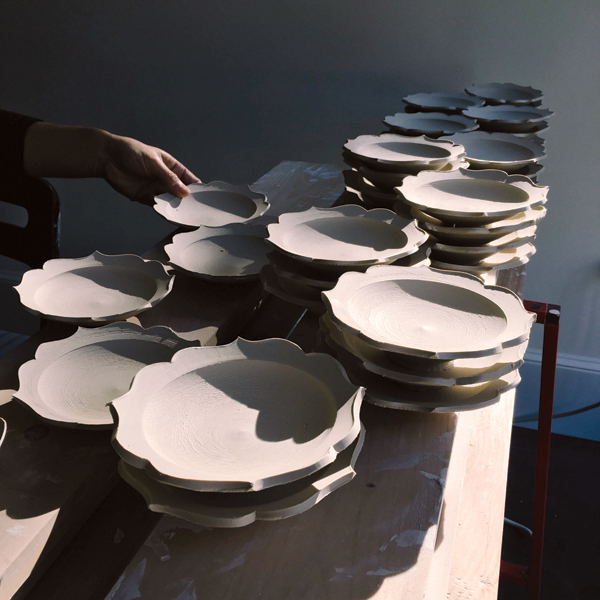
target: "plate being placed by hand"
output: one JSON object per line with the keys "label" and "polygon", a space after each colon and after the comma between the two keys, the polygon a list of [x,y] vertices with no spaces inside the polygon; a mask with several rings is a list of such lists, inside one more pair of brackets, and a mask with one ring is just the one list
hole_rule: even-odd
{"label": "plate being placed by hand", "polygon": [[188,228],[196,228],[202,226],[219,227],[233,223],[245,223],[260,216],[267,211],[269,205],[265,195],[254,191],[248,185],[235,185],[218,181],[207,183],[189,184],[190,194],[182,199],[168,192],[155,198],[154,210],[173,223]]}

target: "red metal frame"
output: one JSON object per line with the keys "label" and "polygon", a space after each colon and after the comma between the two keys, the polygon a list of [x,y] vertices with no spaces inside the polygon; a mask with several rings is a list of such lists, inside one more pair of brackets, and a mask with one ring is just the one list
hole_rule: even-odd
{"label": "red metal frame", "polygon": [[537,323],[542,324],[544,327],[538,423],[532,538],[530,565],[527,567],[501,560],[500,578],[527,587],[530,600],[538,600],[540,595],[544,533],[552,422],[560,314],[560,305],[529,301],[524,301],[525,308],[537,315]]}

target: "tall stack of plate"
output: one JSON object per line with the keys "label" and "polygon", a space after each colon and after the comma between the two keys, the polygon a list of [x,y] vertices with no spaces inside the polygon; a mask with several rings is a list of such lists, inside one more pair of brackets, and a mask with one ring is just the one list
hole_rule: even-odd
{"label": "tall stack of plate", "polygon": [[239,339],[226,346],[191,348],[177,352],[170,362],[156,364],[141,370],[135,378],[130,390],[111,404],[115,425],[112,444],[122,460],[118,469],[122,477],[144,496],[151,510],[168,514],[208,527],[240,527],[257,520],[275,520],[301,513],[353,478],[353,468],[364,438],[359,416],[364,389],[351,383],[339,363],[327,354],[306,354],[296,345],[286,340],[274,339],[251,342]]}
{"label": "tall stack of plate", "polygon": [[456,273],[428,268],[406,268],[388,265],[371,267],[364,273],[348,273],[342,276],[334,289],[323,294],[328,311],[321,319],[322,346],[337,357],[354,383],[366,387],[366,400],[380,406],[421,411],[453,411],[477,408],[497,402],[502,393],[516,386],[520,380],[518,369],[521,364],[535,315],[526,311],[521,301],[513,292],[499,286],[486,286],[477,278],[465,273]]}
{"label": "tall stack of plate", "polygon": [[[378,135],[362,135],[344,144],[343,159],[353,170],[344,172],[345,179],[348,191],[355,194],[357,201],[367,208],[379,207],[392,209],[399,199],[393,189],[400,185],[405,177],[424,171],[450,171],[466,165],[463,160],[465,152],[463,147],[449,140],[435,140],[423,136],[413,137],[389,133]],[[410,214],[408,208],[403,215],[408,218]]]}
{"label": "tall stack of plate", "polygon": [[449,173],[423,172],[415,176],[407,177],[398,189],[404,198],[399,210],[404,211],[404,203],[408,203],[419,225],[430,234],[433,243],[431,257],[432,266],[451,270],[468,272],[483,278],[491,271],[519,266],[526,263],[535,252],[533,244],[537,223],[544,215],[548,188],[534,184],[529,178],[521,175],[510,175],[500,170],[487,170],[475,171],[460,169]]}
{"label": "tall stack of plate", "polygon": [[422,248],[429,236],[418,227],[414,219],[405,219],[386,209],[367,210],[361,206],[346,205],[333,208],[312,208],[306,211],[281,215],[277,223],[269,224],[267,241],[274,249],[269,255],[270,264],[262,268],[260,275],[266,290],[283,299],[308,309],[317,314],[322,314],[325,310],[320,293],[334,287],[340,275],[348,271],[363,271],[373,265],[400,262],[406,266],[428,264],[428,252]]}

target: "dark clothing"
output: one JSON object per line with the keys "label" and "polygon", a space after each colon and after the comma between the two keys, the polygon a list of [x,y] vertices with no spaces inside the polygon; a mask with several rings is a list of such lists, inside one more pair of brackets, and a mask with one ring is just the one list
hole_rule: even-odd
{"label": "dark clothing", "polygon": [[26,176],[23,165],[24,153],[24,140],[27,129],[34,123],[41,120],[34,118],[3,110],[0,110],[0,178],[18,178]]}

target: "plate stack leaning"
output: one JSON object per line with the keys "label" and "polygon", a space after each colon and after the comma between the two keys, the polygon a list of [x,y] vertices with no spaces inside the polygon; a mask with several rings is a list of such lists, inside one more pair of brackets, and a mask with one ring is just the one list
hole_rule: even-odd
{"label": "plate stack leaning", "polygon": [[276,296],[305,308],[316,314],[323,314],[326,310],[321,297],[322,292],[333,288],[342,274],[348,271],[364,271],[372,265],[397,263],[407,266],[429,264],[429,248],[424,246],[429,237],[417,224],[413,218],[406,219],[386,209],[367,210],[361,206],[347,205],[333,208],[311,208],[303,212],[287,213],[280,216],[278,222],[269,225],[267,242],[274,248],[268,256],[270,263],[262,268],[260,274],[265,289]]}
{"label": "plate stack leaning", "polygon": [[415,176],[407,177],[397,189],[402,198],[398,205],[398,211],[404,215],[405,204],[410,205],[420,227],[429,233],[432,245],[431,266],[449,270],[468,272],[484,279],[492,271],[520,266],[526,263],[535,252],[534,240],[538,221],[546,214],[547,186],[536,185],[527,177],[520,175],[510,175],[500,170],[483,170],[477,171],[461,169],[450,173],[423,172]]}
{"label": "plate stack leaning", "polygon": [[323,294],[328,311],[321,319],[321,347],[338,358],[355,384],[366,386],[366,401],[385,407],[421,411],[442,412],[475,409],[497,402],[503,393],[515,387],[520,381],[518,369],[521,364],[535,315],[526,311],[521,301],[513,292],[498,286],[486,286],[477,278],[465,273],[443,271],[427,267],[411,268],[392,266],[375,266],[362,273],[348,273],[342,276],[334,289]]}
{"label": "plate stack leaning", "polygon": [[[394,191],[406,177],[426,170],[437,171],[451,171],[469,165],[464,161],[465,151],[463,147],[449,140],[437,140],[422,136],[413,137],[391,133],[386,133],[379,135],[362,135],[346,142],[342,155],[344,162],[352,169],[344,171],[346,191],[353,195],[353,201],[362,205],[366,208],[387,208],[392,209],[399,199]],[[401,216],[410,217],[408,208]]]}

